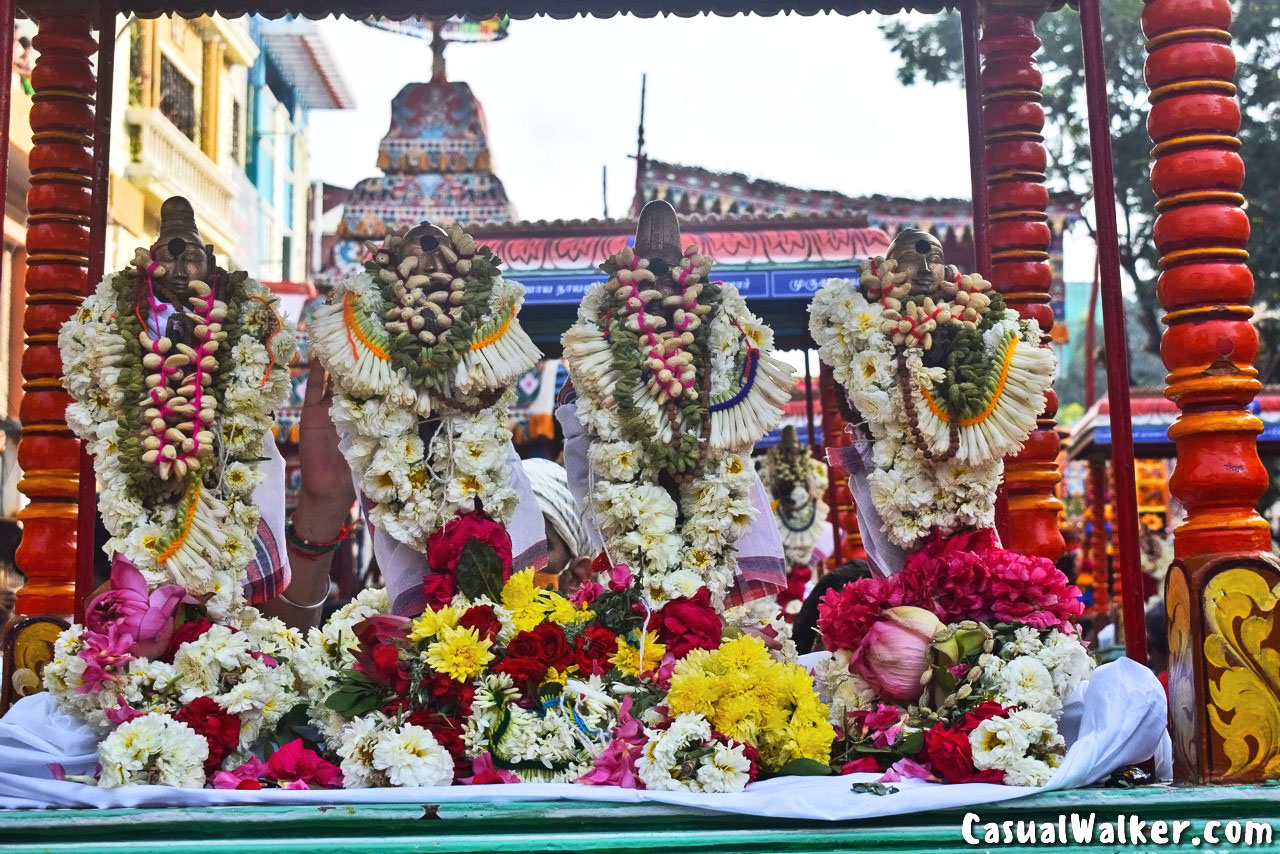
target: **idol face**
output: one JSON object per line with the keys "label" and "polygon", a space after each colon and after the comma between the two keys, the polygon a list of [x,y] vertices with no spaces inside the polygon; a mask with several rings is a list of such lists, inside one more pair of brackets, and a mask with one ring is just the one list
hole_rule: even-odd
{"label": "idol face", "polygon": [[948,271],[942,245],[934,235],[918,230],[907,230],[896,236],[890,246],[886,258],[897,262],[897,273],[906,273],[906,281],[911,285],[910,296],[939,297],[942,293],[942,287],[947,278]]}
{"label": "idol face", "polygon": [[186,300],[192,293],[189,287],[191,281],[208,282],[211,270],[208,251],[204,246],[179,237],[175,237],[152,248],[152,258],[166,270],[165,276],[156,276],[153,281],[157,294],[170,303],[176,305]]}

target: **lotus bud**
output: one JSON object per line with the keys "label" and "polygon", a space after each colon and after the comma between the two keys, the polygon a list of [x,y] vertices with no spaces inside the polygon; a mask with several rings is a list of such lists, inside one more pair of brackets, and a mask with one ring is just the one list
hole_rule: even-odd
{"label": "lotus bud", "polygon": [[928,656],[936,633],[945,626],[931,611],[911,606],[901,606],[885,610],[878,621],[868,631],[852,663],[853,670],[879,691],[885,699],[904,703],[915,701],[921,695],[921,678],[929,666]]}
{"label": "lotus bud", "polygon": [[173,445],[167,445],[161,450],[161,455],[164,460],[171,461],[176,458],[177,452]]}
{"label": "lotus bud", "polygon": [[160,367],[163,362],[163,357],[156,353],[146,353],[143,357],[142,362],[145,369],[154,370]]}

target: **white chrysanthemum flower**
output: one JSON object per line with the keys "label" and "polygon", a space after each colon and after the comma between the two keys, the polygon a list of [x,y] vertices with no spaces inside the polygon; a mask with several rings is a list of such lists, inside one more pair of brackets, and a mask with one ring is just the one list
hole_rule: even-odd
{"label": "white chrysanthemum flower", "polygon": [[1051,715],[1061,713],[1062,703],[1055,691],[1052,677],[1046,666],[1033,656],[1023,655],[1008,661],[999,674],[996,689],[998,700],[1003,705],[1012,705]]}
{"label": "white chrysanthemum flower", "polygon": [[676,791],[703,791],[698,778],[677,779],[674,775],[682,763],[684,751],[695,745],[700,745],[711,737],[710,723],[701,714],[689,713],[677,716],[666,730],[646,730],[647,741],[636,764],[638,774],[648,789]]}
{"label": "white chrysanthemum flower", "polygon": [[188,788],[201,788],[205,782],[204,762],[208,755],[208,742],[185,724],[161,714],[149,714],[124,723],[99,744],[99,761],[103,769],[98,786],[108,788],[138,784],[154,784]]}
{"label": "white chrysanthemum flower", "polygon": [[696,773],[696,778],[703,791],[721,793],[742,791],[750,780],[750,762],[745,755],[741,745],[730,746],[717,743],[710,754],[704,758]]}
{"label": "white chrysanthemum flower", "polygon": [[1015,786],[1033,786],[1038,787],[1047,784],[1053,773],[1054,767],[1044,761],[1033,757],[1027,756],[1014,761],[1010,766],[1004,769],[1004,784]]}
{"label": "white chrysanthemum flower", "polygon": [[384,730],[378,735],[372,751],[372,767],[384,772],[392,786],[447,786],[453,781],[454,765],[452,757],[426,728],[406,723],[397,728]]}
{"label": "white chrysanthemum flower", "polygon": [[1014,633],[1014,638],[1003,648],[1019,655],[1035,655],[1041,651],[1043,645],[1040,639],[1040,631],[1030,626],[1019,626]]}
{"label": "white chrysanthemum flower", "polygon": [[996,769],[1003,770],[1012,767],[1015,762],[1025,756],[1030,743],[1028,731],[1016,721],[1009,718],[991,718],[981,722],[970,734],[970,742],[974,764],[978,770]]}

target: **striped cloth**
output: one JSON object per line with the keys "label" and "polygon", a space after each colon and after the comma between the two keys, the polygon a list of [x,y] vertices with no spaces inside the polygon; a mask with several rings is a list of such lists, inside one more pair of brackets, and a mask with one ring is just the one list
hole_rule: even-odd
{"label": "striped cloth", "polygon": [[290,567],[275,535],[265,520],[260,520],[254,542],[254,557],[246,567],[246,579],[243,591],[248,604],[255,605],[276,597],[288,587],[291,579]]}

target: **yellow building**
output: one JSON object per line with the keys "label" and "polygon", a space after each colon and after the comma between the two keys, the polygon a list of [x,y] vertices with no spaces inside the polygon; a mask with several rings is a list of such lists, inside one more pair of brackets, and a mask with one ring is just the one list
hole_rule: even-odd
{"label": "yellow building", "polygon": [[178,194],[191,200],[203,237],[212,244],[222,266],[237,268],[237,247],[246,236],[237,232],[234,207],[244,181],[247,77],[260,52],[251,38],[247,19],[230,20],[217,16],[197,18],[120,19],[116,44],[115,78],[112,117],[111,184],[106,268],[115,269],[127,264],[136,245],[148,245],[158,229],[158,212],[163,199]]}

